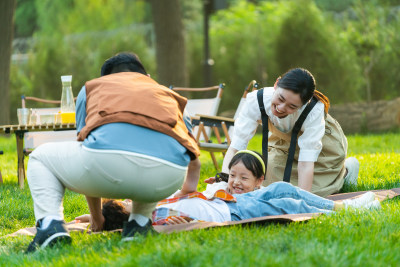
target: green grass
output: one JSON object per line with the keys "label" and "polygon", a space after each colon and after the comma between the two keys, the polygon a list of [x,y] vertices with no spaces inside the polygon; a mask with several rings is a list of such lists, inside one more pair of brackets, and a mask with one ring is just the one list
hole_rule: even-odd
{"label": "green grass", "polygon": [[[228,266],[282,266],[286,265],[319,266],[398,266],[400,261],[400,205],[398,198],[383,202],[382,210],[367,212],[341,212],[326,216],[321,216],[305,223],[277,224],[246,226],[237,226],[170,234],[162,234],[139,239],[133,242],[121,243],[119,234],[107,233],[90,235],[72,232],[73,245],[44,250],[30,255],[22,254],[32,237],[0,238],[0,266],[18,266],[22,265],[37,266],[98,266]],[[357,157],[361,164],[358,188],[344,187],[341,192],[400,187],[400,132],[377,135],[361,135],[349,136],[349,156]],[[28,185],[22,191],[18,188],[16,174],[15,138],[0,137],[0,149],[6,153],[0,157],[0,169],[3,175],[4,184],[0,186],[0,237],[22,228],[34,225],[33,206]],[[64,201],[66,221],[72,220],[75,216],[89,212],[84,197],[67,190]],[[201,157],[202,165],[201,180],[214,175],[215,171],[207,153],[202,153]],[[260,151],[261,137],[255,136],[248,148]],[[218,155],[219,164],[222,164],[222,157]],[[200,185],[199,190],[203,189],[205,185]]]}

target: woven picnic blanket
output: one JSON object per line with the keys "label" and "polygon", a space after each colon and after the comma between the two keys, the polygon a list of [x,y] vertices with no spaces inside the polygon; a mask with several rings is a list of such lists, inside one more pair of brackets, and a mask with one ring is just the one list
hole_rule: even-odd
{"label": "woven picnic blanket", "polygon": [[[229,221],[221,223],[215,222],[197,222],[175,225],[155,225],[154,227],[157,232],[162,233],[167,233],[187,231],[198,229],[236,225],[254,224],[281,223],[286,223],[303,221],[307,221],[321,215],[321,213],[307,213],[303,214],[289,214],[273,216],[267,216],[243,220],[237,221]],[[390,199],[400,195],[400,188],[392,188],[394,189],[376,190],[372,190],[381,200]],[[336,194],[326,197],[329,199],[336,201],[341,201],[347,199],[353,199],[365,193],[367,191],[361,191],[357,192],[353,192],[340,194]],[[86,233],[91,233],[89,223],[80,223],[70,222],[66,224],[69,231],[78,231]],[[21,229],[11,234],[4,236],[5,237],[25,235],[35,236],[36,232],[36,228],[34,227]],[[114,230],[117,232],[123,231],[121,230]]]}

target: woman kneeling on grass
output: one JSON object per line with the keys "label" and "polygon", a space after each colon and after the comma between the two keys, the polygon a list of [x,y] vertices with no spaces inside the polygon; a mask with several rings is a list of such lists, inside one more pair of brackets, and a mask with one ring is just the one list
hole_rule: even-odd
{"label": "woman kneeling on grass", "polygon": [[[189,222],[195,220],[216,222],[235,221],[265,216],[274,215],[308,213],[328,213],[348,208],[365,209],[380,208],[380,203],[373,192],[367,192],[358,198],[339,202],[326,199],[285,182],[277,182],[259,189],[264,179],[265,171],[265,164],[262,158],[258,153],[247,150],[243,150],[236,153],[229,165],[229,177],[228,182],[219,182],[207,185],[207,189],[203,194],[196,192],[182,197],[166,199],[158,203],[157,207],[153,214],[153,224],[161,225],[165,224],[169,225]],[[106,218],[114,217],[116,210],[110,207],[111,202],[115,204],[115,199],[104,206],[103,213]],[[78,220],[83,218],[78,216]]]}

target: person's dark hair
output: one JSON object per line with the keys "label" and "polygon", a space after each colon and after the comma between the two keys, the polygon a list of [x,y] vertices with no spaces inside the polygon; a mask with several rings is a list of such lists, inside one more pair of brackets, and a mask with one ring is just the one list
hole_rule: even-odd
{"label": "person's dark hair", "polygon": [[308,70],[301,68],[296,68],[290,70],[283,75],[278,81],[277,86],[283,89],[287,89],[299,94],[303,104],[307,103],[313,95],[314,91],[316,87],[316,83],[314,78],[312,74]]}
{"label": "person's dark hair", "polygon": [[[228,168],[230,169],[234,166],[240,162],[242,162],[247,169],[251,171],[254,176],[258,179],[265,174],[263,171],[263,166],[259,159],[258,159],[254,156],[248,153],[237,153],[232,159],[229,164]],[[252,151],[259,155],[264,162],[265,166],[266,166],[264,158],[258,152]]]}
{"label": "person's dark hair", "polygon": [[123,223],[128,220],[130,215],[129,213],[125,208],[123,204],[122,204],[118,201],[110,199],[106,199],[108,200],[103,200],[102,211],[102,213],[105,219],[104,228],[104,230],[108,231],[112,230],[121,229],[123,228]]}
{"label": "person's dark hair", "polygon": [[115,73],[124,72],[137,72],[142,74],[147,75],[147,73],[139,58],[136,54],[128,52],[122,52],[106,60],[101,69],[101,76],[103,76]]}

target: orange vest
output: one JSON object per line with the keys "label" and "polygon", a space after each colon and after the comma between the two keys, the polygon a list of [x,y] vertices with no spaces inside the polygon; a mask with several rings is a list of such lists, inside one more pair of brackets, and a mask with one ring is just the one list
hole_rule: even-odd
{"label": "orange vest", "polygon": [[122,72],[108,75],[86,82],[86,111],[87,115],[85,120],[86,124],[78,134],[78,141],[83,141],[92,130],[104,124],[119,122],[123,122],[145,127],[165,134],[171,136],[191,152],[192,160],[200,155],[199,149],[194,137],[188,130],[183,119],[183,112],[188,100],[170,89],[160,85],[149,77],[140,73],[132,72]]}

